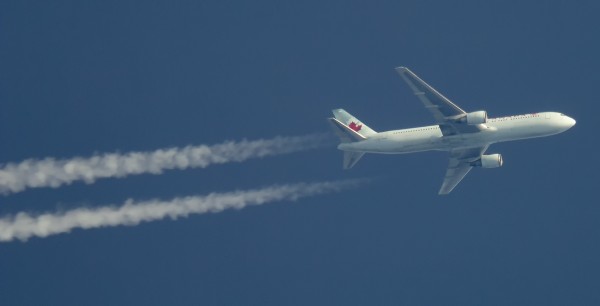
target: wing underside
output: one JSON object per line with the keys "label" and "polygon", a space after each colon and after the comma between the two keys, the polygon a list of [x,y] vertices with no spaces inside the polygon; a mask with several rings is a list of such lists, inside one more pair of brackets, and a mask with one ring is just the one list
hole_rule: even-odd
{"label": "wing underside", "polygon": [[[425,107],[434,117],[441,130],[443,137],[471,133],[479,132],[488,128],[485,124],[470,125],[465,123],[463,119],[467,113],[407,68],[405,67],[399,67],[395,69]],[[448,194],[455,188],[470,171],[474,162],[481,158],[481,156],[487,149],[489,145],[483,146],[450,150],[450,157],[448,167],[439,194]]]}
{"label": "wing underside", "polygon": [[468,173],[473,168],[472,163],[481,157],[481,156],[489,146],[485,146],[483,147],[478,147],[454,150],[450,152],[450,158],[449,163],[444,180],[438,194],[442,195],[450,193],[462,180]]}
{"label": "wing underside", "polygon": [[471,133],[480,131],[485,127],[482,125],[469,125],[462,123],[457,123],[456,119],[466,115],[466,112],[459,107],[424,81],[406,67],[399,67],[395,69],[408,85],[416,96],[422,102],[426,109],[432,113],[444,136],[454,135],[464,133]]}

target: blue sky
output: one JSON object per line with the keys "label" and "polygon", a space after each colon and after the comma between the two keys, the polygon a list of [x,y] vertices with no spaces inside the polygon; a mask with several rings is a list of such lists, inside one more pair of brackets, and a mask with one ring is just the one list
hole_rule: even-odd
{"label": "blue sky", "polygon": [[341,171],[341,154],[335,147],[190,170],[103,180],[91,185],[80,183],[57,189],[42,188],[0,197],[0,215],[122,203],[129,198],[144,200],[262,187],[273,184],[369,177],[377,178],[370,184],[340,193],[178,220],[165,220],[136,226],[74,231],[70,234],[0,244],[0,305],[60,305],[276,305],[337,304],[356,305],[507,304],[582,305],[599,304],[600,260],[597,194],[597,104],[599,4],[593,1],[513,2],[394,1],[375,3],[358,1],[285,3],[280,2],[170,1],[74,1],[40,2],[4,1],[0,5],[0,163],[15,162],[30,158],[86,156],[104,152],[148,151],[164,147],[326,132],[331,109],[343,107],[378,131],[432,124],[431,117],[392,68],[404,64],[466,110],[486,109],[491,117],[555,110],[577,119],[577,126],[562,135],[525,141],[493,145],[488,152],[504,154],[504,168],[473,170],[449,197],[437,197],[448,156],[439,152],[397,156],[367,155],[350,171]]}

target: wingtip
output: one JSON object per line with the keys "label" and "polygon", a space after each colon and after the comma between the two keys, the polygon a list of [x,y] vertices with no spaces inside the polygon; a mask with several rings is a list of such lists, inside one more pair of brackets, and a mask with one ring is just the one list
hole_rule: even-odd
{"label": "wingtip", "polygon": [[439,191],[438,194],[439,195],[446,195],[450,193],[453,189],[453,188],[449,190],[448,189],[446,186],[442,186]]}
{"label": "wingtip", "polygon": [[406,67],[402,66],[395,68],[396,71],[400,76],[405,77],[405,75],[413,75],[414,73]]}

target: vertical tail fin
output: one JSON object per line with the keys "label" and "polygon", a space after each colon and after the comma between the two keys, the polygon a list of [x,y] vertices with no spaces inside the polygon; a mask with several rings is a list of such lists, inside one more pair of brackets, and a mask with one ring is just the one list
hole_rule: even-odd
{"label": "vertical tail fin", "polygon": [[[336,109],[332,111],[335,118],[328,118],[334,131],[342,143],[348,143],[362,141],[373,135],[378,134],[376,132],[360,121],[358,119],[342,109]],[[344,151],[343,162],[343,169],[350,169],[361,159],[365,152]]]}
{"label": "vertical tail fin", "polygon": [[350,114],[343,109],[336,109],[332,111],[334,115],[334,117],[342,123],[347,126],[354,131],[366,138],[373,135],[378,133],[367,126],[367,125],[360,121],[355,117]]}
{"label": "vertical tail fin", "polygon": [[333,130],[338,137],[342,143],[347,143],[359,141],[366,139],[364,136],[358,133],[352,129],[335,118],[329,118],[329,121]]}

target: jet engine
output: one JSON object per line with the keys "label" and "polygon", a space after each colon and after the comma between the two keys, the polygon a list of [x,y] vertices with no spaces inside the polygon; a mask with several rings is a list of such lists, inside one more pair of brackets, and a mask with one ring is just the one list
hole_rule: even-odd
{"label": "jet engine", "polygon": [[488,155],[482,155],[480,159],[472,163],[471,165],[475,167],[489,168],[493,168],[500,167],[503,165],[503,160],[501,154],[492,154]]}
{"label": "jet engine", "polygon": [[467,113],[466,116],[462,117],[460,120],[461,122],[465,122],[469,125],[485,124],[487,121],[488,116],[486,111],[474,111],[476,112]]}

